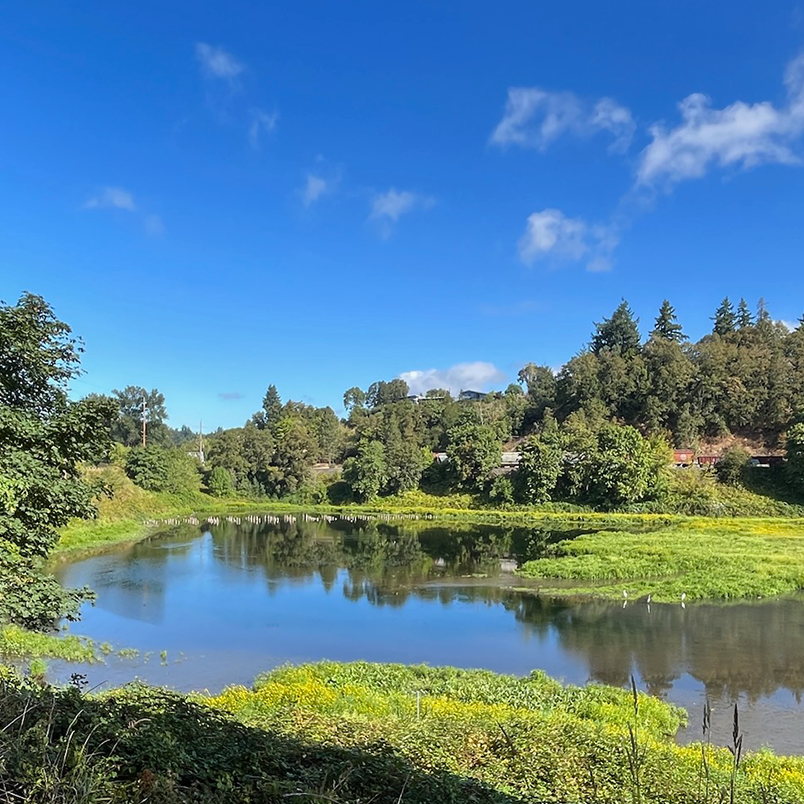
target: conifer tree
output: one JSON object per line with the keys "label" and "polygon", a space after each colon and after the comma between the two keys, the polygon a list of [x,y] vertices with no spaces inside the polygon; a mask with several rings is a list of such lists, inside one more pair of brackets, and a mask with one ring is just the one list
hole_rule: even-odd
{"label": "conifer tree", "polygon": [[677,321],[677,317],[674,309],[668,300],[664,300],[662,304],[653,330],[651,334],[655,337],[676,342],[680,342],[687,339],[687,336],[683,334],[682,327]]}
{"label": "conifer tree", "polygon": [[737,325],[738,329],[742,330],[752,326],[753,324],[753,319],[748,306],[744,298],[741,298],[738,306],[737,317]]}
{"label": "conifer tree", "polygon": [[609,319],[595,325],[597,330],[593,338],[591,346],[593,352],[598,355],[602,349],[608,349],[624,354],[631,354],[637,351],[640,345],[640,336],[638,328],[638,320],[634,315],[627,301],[623,300]]}
{"label": "conifer tree", "polygon": [[735,316],[732,304],[727,296],[722,301],[713,318],[714,323],[713,332],[719,335],[724,336],[735,331]]}

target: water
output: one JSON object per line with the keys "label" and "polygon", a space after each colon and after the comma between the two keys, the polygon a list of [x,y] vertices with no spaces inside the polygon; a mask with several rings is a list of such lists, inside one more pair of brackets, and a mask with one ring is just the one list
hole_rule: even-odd
{"label": "water", "polygon": [[[691,724],[679,739],[698,739],[702,707],[707,695],[712,703],[715,741],[726,744],[731,726],[730,706],[738,701],[746,747],[755,749],[767,744],[779,752],[804,754],[804,602],[796,598],[731,605],[659,605],[610,603],[552,598],[511,573],[517,563],[540,554],[549,542],[579,533],[481,527],[397,527],[385,524],[317,523],[297,521],[278,525],[228,524],[174,528],[140,543],[84,559],[61,563],[54,570],[64,585],[92,587],[98,594],[97,605],[84,607],[83,620],[72,630],[116,647],[138,649],[137,658],[108,657],[105,664],[79,668],[93,685],[117,685],[135,678],[184,690],[217,690],[230,683],[250,684],[257,674],[283,663],[325,659],[444,664],[522,674],[538,668],[568,683],[627,684],[632,672],[641,688],[688,709]],[[53,663],[52,672],[63,681],[76,671],[76,665]]]}

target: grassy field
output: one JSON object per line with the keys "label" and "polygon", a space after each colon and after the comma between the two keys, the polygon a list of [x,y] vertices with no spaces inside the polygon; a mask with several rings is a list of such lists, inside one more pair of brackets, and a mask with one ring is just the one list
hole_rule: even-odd
{"label": "grassy field", "polygon": [[804,800],[804,759],[778,757],[769,752],[747,753],[736,768],[727,749],[697,745],[679,748],[672,740],[684,713],[658,700],[609,687],[566,688],[539,672],[523,679],[481,671],[390,665],[324,663],[277,670],[258,680],[253,689],[233,686],[217,696],[181,695],[139,685],[88,695],[76,688],[56,689],[0,671],[0,744],[0,796],[9,801],[93,803],[147,801],[159,804],[315,802],[393,804],[533,804],[595,802],[613,804],[711,804],[731,800],[747,804],[793,804]]}
{"label": "grassy field", "polygon": [[714,599],[719,600],[766,597],[788,594],[804,588],[804,519],[719,519],[689,518],[656,527],[653,531],[635,533],[615,528],[559,542],[551,547],[552,556],[528,562],[518,572],[525,577],[561,582],[560,594],[587,594],[622,599],[625,593],[631,599],[650,594],[655,601],[670,601]]}

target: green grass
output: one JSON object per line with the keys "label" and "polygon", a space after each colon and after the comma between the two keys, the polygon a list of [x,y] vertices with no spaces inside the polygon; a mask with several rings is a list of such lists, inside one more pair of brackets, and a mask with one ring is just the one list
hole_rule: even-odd
{"label": "green grass", "polygon": [[74,635],[60,635],[29,631],[14,625],[0,626],[0,659],[41,658],[54,658],[68,661],[92,663],[100,660],[98,655],[99,651],[93,642],[87,638]]}
{"label": "green grass", "polygon": [[722,519],[689,518],[642,533],[612,529],[559,542],[551,547],[552,556],[528,562],[518,571],[521,576],[544,580],[546,587],[556,586],[553,592],[564,595],[585,594],[622,599],[624,590],[632,600],[650,593],[655,601],[680,601],[684,594],[687,600],[754,598],[789,594],[804,588],[804,519]]}

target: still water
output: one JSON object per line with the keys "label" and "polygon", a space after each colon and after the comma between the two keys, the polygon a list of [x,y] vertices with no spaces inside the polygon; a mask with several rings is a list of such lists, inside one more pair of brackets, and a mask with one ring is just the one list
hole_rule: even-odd
{"label": "still water", "polygon": [[[781,752],[804,754],[804,600],[788,599],[729,605],[656,605],[558,599],[512,575],[517,563],[539,555],[547,543],[579,533],[474,526],[418,527],[371,522],[306,522],[300,518],[278,524],[224,524],[169,529],[140,543],[56,566],[54,570],[63,585],[92,587],[97,593],[96,605],[84,607],[83,618],[72,630],[118,648],[136,648],[137,657],[108,656],[105,664],[79,668],[93,685],[118,685],[134,678],[183,690],[218,690],[229,683],[249,684],[257,674],[278,665],[323,659],[442,664],[524,674],[538,668],[568,683],[627,684],[633,672],[641,689],[687,708],[691,724],[679,739],[698,739],[701,711],[707,695],[712,706],[716,741],[726,743],[731,725],[730,704],[738,701],[746,746],[752,750],[767,744]],[[76,665],[53,663],[52,672],[68,680]]]}

